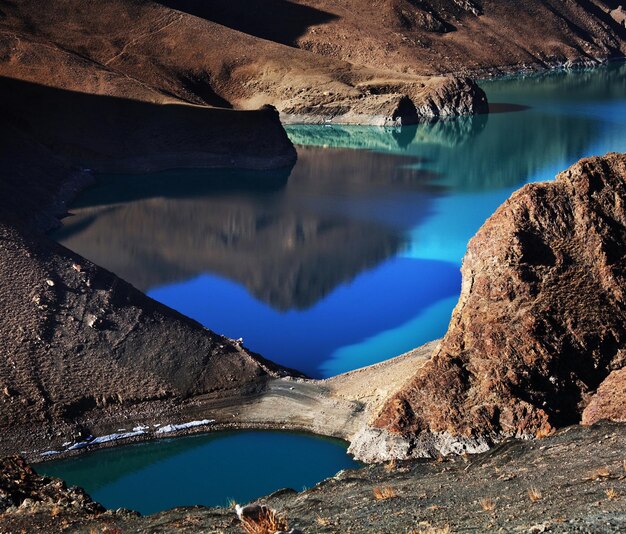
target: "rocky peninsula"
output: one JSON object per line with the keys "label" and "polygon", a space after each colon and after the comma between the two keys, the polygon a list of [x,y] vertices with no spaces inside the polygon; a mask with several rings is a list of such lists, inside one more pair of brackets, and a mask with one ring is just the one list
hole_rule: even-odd
{"label": "rocky peninsula", "polygon": [[482,75],[590,63],[625,55],[626,29],[615,11],[615,2],[524,2],[438,0],[429,2],[352,0],[337,7],[333,2],[273,0],[253,9],[244,0],[207,2],[187,0],[129,2],[124,0],[108,0],[104,3],[65,0],[49,5],[44,11],[36,0],[0,3],[0,73],[8,77],[69,90],[158,103],[179,102],[232,109],[252,109],[269,103],[278,109],[283,121],[324,123],[403,124],[440,117],[488,111],[484,93],[467,75]]}

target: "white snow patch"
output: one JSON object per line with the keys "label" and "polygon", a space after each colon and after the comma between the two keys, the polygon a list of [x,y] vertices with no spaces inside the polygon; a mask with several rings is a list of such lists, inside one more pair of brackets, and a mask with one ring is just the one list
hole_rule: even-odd
{"label": "white snow patch", "polygon": [[52,450],[48,450],[50,451],[46,451],[40,454],[42,456],[50,456],[55,455],[60,453],[60,451]]}
{"label": "white snow patch", "polygon": [[135,430],[131,432],[120,433],[116,433],[102,436],[94,438],[89,444],[95,444],[104,443],[117,440],[124,439],[140,435],[145,434],[145,430]]}
{"label": "white snow patch", "polygon": [[81,441],[83,442],[79,442],[75,443],[66,449],[67,451],[80,449],[88,446],[91,442],[89,441]]}
{"label": "white snow patch", "polygon": [[158,434],[175,432],[177,431],[195,427],[207,425],[215,422],[215,419],[206,419],[204,420],[192,421],[187,423],[177,424],[171,424],[165,425],[160,428],[155,432]]}
{"label": "white snow patch", "polygon": [[100,444],[118,440],[123,439],[129,438],[145,434],[145,430],[141,429],[138,429],[131,432],[117,433],[111,434],[97,437],[87,441],[78,442],[66,449],[67,450],[75,450],[79,449],[95,444]]}

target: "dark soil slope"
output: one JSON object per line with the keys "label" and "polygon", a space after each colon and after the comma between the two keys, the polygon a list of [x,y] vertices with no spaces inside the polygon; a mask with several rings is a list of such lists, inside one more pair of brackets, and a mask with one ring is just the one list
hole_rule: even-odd
{"label": "dark soil slope", "polygon": [[[119,278],[53,242],[42,233],[57,223],[71,195],[94,179],[84,168],[132,171],[174,166],[260,167],[290,164],[296,155],[273,109],[242,112],[233,124],[227,119],[235,112],[182,105],[158,105],[111,97],[79,94],[0,77],[1,111],[0,146],[0,317],[0,451],[31,451],[88,435],[91,423],[84,420],[150,417],[156,411],[171,418],[183,399],[204,395],[222,398],[257,392],[278,369],[226,339],[150,299]],[[262,139],[258,144],[253,140],[261,131]],[[232,151],[244,142],[236,156]]]}

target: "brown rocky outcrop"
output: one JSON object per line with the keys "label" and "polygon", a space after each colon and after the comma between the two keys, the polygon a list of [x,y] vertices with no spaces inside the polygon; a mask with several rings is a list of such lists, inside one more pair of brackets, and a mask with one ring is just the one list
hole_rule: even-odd
{"label": "brown rocky outcrop", "polygon": [[76,487],[68,488],[62,480],[38,475],[26,462],[23,458],[17,456],[0,458],[0,515],[8,509],[12,507],[32,508],[38,505],[49,506],[56,506],[79,511],[87,516],[104,512],[104,508],[93,500],[80,488]]}
{"label": "brown rocky outcrop", "polygon": [[[547,435],[553,428],[580,422],[583,411],[588,406],[587,419],[624,418],[622,369],[626,360],[626,155],[611,154],[583,160],[557,176],[555,182],[529,184],[517,192],[489,219],[470,242],[462,267],[463,281],[462,292],[447,333],[432,358],[382,409],[370,429],[353,443],[353,451],[365,459],[377,455],[419,456],[453,452],[482,450],[506,436],[527,437]],[[370,442],[378,439],[374,453]]]}
{"label": "brown rocky outcrop", "polygon": [[582,423],[587,425],[595,423],[602,420],[626,421],[626,368],[621,368],[610,373],[608,377],[604,380],[582,414]]}

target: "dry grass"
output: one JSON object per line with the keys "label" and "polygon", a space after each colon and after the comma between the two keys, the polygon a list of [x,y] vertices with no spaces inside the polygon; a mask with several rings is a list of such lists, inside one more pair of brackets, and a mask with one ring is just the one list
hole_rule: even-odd
{"label": "dry grass", "polygon": [[597,469],[591,473],[590,474],[585,480],[589,480],[594,481],[603,479],[608,478],[611,476],[610,470],[606,467],[602,467]]}
{"label": "dry grass", "polygon": [[396,491],[391,487],[386,486],[384,487],[374,487],[373,492],[374,496],[376,500],[385,500],[397,497]]}
{"label": "dry grass", "polygon": [[243,517],[241,520],[241,526],[246,534],[273,534],[278,531],[288,531],[289,529],[287,521],[275,511],[268,508],[264,508],[259,513],[258,517],[255,519],[248,517]]}
{"label": "dry grass", "polygon": [[451,528],[447,525],[443,527],[433,527],[431,526],[423,528],[414,529],[410,530],[407,534],[451,534]]}
{"label": "dry grass", "polygon": [[61,513],[62,509],[61,507],[55,504],[51,506],[50,513],[51,517],[55,517],[59,515]]}
{"label": "dry grass", "polygon": [[543,498],[542,494],[540,490],[536,488],[530,488],[528,491],[528,495],[529,499],[533,502],[537,502]]}
{"label": "dry grass", "polygon": [[620,495],[614,488],[610,488],[605,491],[608,500],[614,500],[621,496]]}
{"label": "dry grass", "polygon": [[480,505],[483,510],[486,511],[493,511],[496,507],[496,502],[491,498],[485,498],[480,501]]}

